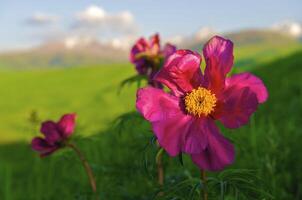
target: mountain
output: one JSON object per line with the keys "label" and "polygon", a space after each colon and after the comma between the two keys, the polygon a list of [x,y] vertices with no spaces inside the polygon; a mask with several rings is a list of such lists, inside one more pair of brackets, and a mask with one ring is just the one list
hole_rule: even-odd
{"label": "mountain", "polygon": [[278,31],[280,32],[296,38],[302,39],[302,23],[297,22],[293,21],[285,21],[274,24],[271,28],[273,30]]}
{"label": "mountain", "polygon": [[102,44],[96,40],[83,39],[79,40],[70,38],[68,40],[58,41],[49,42],[38,47],[22,51],[11,52],[0,54],[0,67],[23,69],[26,68],[34,68],[57,67],[62,67],[81,66],[98,64],[109,63],[119,63],[127,61],[128,52],[123,49],[115,47],[109,44]]}
{"label": "mountain", "polygon": [[[298,41],[297,39],[281,33],[276,31],[268,30],[263,30],[252,29],[248,30],[244,30],[236,32],[226,33],[222,34],[218,34],[233,41],[234,45],[238,47],[242,47],[252,45],[263,45],[268,44],[283,45],[297,43]],[[203,45],[205,44],[207,40],[211,38],[211,37],[216,34],[212,33],[214,34],[208,35],[202,40],[197,40],[193,41],[191,45],[183,45],[190,49],[199,50],[201,50]]]}
{"label": "mountain", "polygon": [[[128,62],[129,48],[124,47],[120,41],[115,41],[106,44],[102,43],[97,40],[87,37],[71,37],[61,41],[52,41],[35,48],[24,51],[13,52],[0,54],[0,68],[14,68],[19,69],[38,68],[61,67],[84,66],[102,64],[123,63]],[[271,29],[260,30],[252,29],[220,34],[210,28],[202,28],[194,34],[188,37],[178,37],[174,38],[178,48],[183,48],[190,49],[201,52],[203,46],[208,39],[217,34],[232,40],[236,48],[234,48],[236,61],[235,66],[246,67],[250,67],[262,65],[262,63],[271,61],[279,57],[286,56],[294,51],[301,48],[302,43],[298,38],[283,32]]]}

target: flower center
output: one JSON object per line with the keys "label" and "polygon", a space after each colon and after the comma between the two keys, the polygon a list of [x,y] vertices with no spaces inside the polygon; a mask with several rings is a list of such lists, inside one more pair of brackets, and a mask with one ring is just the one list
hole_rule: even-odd
{"label": "flower center", "polygon": [[216,105],[217,99],[215,95],[216,94],[211,93],[211,91],[206,89],[202,87],[198,87],[197,89],[194,89],[189,93],[185,96],[184,100],[185,104],[185,108],[187,112],[191,114],[199,117],[202,115],[206,116],[211,113],[214,109]]}

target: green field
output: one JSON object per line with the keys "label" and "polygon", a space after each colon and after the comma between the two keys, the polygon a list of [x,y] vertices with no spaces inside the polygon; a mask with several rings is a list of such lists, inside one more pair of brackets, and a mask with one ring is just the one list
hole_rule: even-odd
{"label": "green field", "polygon": [[[25,200],[58,199],[88,199],[90,189],[81,165],[70,150],[59,151],[56,155],[41,160],[36,153],[32,152],[28,143],[32,137],[39,134],[37,121],[48,119],[57,119],[62,113],[75,112],[79,115],[75,137],[77,144],[81,147],[91,163],[97,177],[98,189],[102,199],[127,199],[131,200],[152,199],[157,189],[154,159],[156,148],[152,147],[145,148],[152,136],[149,125],[133,112],[128,115],[124,124],[113,123],[117,116],[134,110],[136,85],[127,86],[118,94],[119,83],[136,72],[131,65],[98,66],[57,69],[37,69],[29,71],[5,70],[1,71],[0,88],[1,97],[0,102],[0,131],[0,199],[10,200],[19,199]],[[252,118],[248,126],[235,130],[222,130],[235,143],[237,155],[235,164],[230,169],[252,169],[256,175],[260,177],[259,189],[267,191],[276,199],[302,199],[302,156],[301,152],[302,106],[302,52],[285,51],[276,56],[256,62],[251,63],[251,71],[261,77],[268,88],[269,94],[269,100],[261,106]],[[194,177],[199,177],[197,168],[193,166],[188,158],[184,156],[184,166],[181,166],[177,158],[172,159],[165,155],[166,177],[166,183],[173,188],[177,183],[187,179],[195,181]],[[189,199],[187,195],[191,189],[187,184],[186,187],[178,187],[168,193],[177,199]],[[269,196],[263,195],[255,190],[255,199],[273,199]],[[230,191],[226,191],[225,199],[229,200],[233,199]],[[237,51],[239,61],[244,60],[244,56]],[[213,173],[212,176],[219,178],[220,173]],[[240,199],[246,199],[243,194],[239,192]],[[157,197],[164,199],[173,199],[170,197]],[[214,188],[212,196],[217,192]],[[80,135],[90,137],[81,138]],[[245,50],[247,54],[252,51]],[[235,69],[239,71],[244,69]],[[253,55],[256,60],[257,56]]]}
{"label": "green field", "polygon": [[113,118],[120,114],[133,108],[135,96],[135,87],[125,89],[118,95],[120,82],[135,73],[133,68],[129,65],[125,64],[120,66],[101,66],[81,67],[65,69],[56,69],[24,71],[7,71],[1,72],[1,76],[0,85],[1,83],[0,93],[7,98],[1,98],[0,103],[0,107],[1,111],[0,118],[2,122],[0,126],[1,133],[0,138],[1,143],[5,143],[18,140],[24,140],[28,141],[33,135],[30,131],[31,125],[29,122],[30,117],[34,111],[39,119],[59,118],[62,113],[75,112],[78,114],[78,127],[81,128],[81,134],[90,135],[101,129],[106,128]]}

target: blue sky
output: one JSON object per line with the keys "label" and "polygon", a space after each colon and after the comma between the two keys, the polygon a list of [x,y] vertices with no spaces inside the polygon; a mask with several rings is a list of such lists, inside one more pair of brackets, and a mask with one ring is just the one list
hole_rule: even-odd
{"label": "blue sky", "polygon": [[[188,35],[192,34],[202,27],[209,26],[218,31],[229,31],[247,28],[256,28],[267,27],[277,22],[285,20],[302,21],[302,0],[261,0],[245,1],[241,0],[215,1],[191,0],[193,1],[163,0],[120,0],[100,1],[78,0],[0,0],[0,23],[2,27],[0,29],[0,50],[31,46],[41,42],[52,35],[60,35],[73,34],[79,31],[72,28],[76,23],[76,17],[87,8],[92,5],[102,8],[110,17],[110,23],[114,20],[115,26],[124,26],[118,20],[119,13],[127,11],[133,18],[132,26],[136,35],[149,35],[155,32],[161,33],[164,37],[168,37],[176,35]],[[88,32],[108,37],[111,33],[117,35],[129,34],[107,23],[103,27],[93,31],[90,27]],[[54,17],[52,24],[34,24],[29,23],[30,19],[37,13]],[[81,28],[80,33],[85,29]],[[110,31],[105,30],[107,27]]]}

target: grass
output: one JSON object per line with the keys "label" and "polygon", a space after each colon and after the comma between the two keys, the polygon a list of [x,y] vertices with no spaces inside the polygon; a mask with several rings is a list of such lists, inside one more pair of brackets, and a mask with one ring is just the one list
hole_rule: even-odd
{"label": "grass", "polygon": [[76,112],[79,117],[79,127],[83,128],[83,135],[90,135],[107,127],[108,123],[119,114],[132,108],[135,96],[135,87],[128,88],[126,92],[122,92],[119,96],[117,88],[122,80],[132,75],[134,71],[131,66],[126,64],[121,66],[110,66],[102,67],[98,66],[63,69],[24,71],[14,72],[16,71],[7,71],[1,72],[0,86],[0,93],[7,98],[1,98],[0,103],[0,111],[1,109],[0,120],[2,122],[0,126],[1,133],[0,138],[0,143],[4,143],[23,140],[28,141],[32,137],[32,133],[29,133],[30,127],[28,122],[31,115],[36,112],[37,118],[42,119],[50,118],[57,119],[62,113],[71,112]]}
{"label": "grass", "polygon": [[[152,136],[149,124],[133,113],[129,113],[124,119],[124,124],[111,122],[119,115],[133,110],[134,102],[135,86],[124,89],[119,97],[116,93],[119,82],[133,73],[131,66],[101,68],[97,67],[59,70],[26,71],[15,73],[8,71],[3,73],[0,84],[8,87],[1,87],[1,92],[6,98],[1,100],[1,131],[6,130],[1,135],[1,140],[7,143],[0,146],[0,199],[10,200],[19,199],[33,200],[48,199],[89,199],[90,188],[80,162],[70,150],[62,150],[50,158],[41,159],[33,152],[25,141],[38,133],[38,127],[27,120],[33,110],[37,111],[39,119],[58,118],[61,113],[75,111],[79,114],[75,142],[83,151],[91,163],[97,178],[99,192],[102,199],[127,199],[132,200],[143,199],[151,199],[159,188],[156,183],[156,170],[154,159],[156,152],[156,148],[153,144],[146,147]],[[227,170],[221,173],[211,173],[210,177],[226,180],[224,199],[229,200],[234,199],[234,190],[240,199],[272,199],[258,191],[264,191],[271,193],[274,199],[302,199],[302,193],[302,158],[300,141],[302,140],[301,130],[302,126],[301,108],[302,102],[302,82],[298,80],[302,75],[302,51],[285,58],[279,59],[252,71],[263,79],[268,88],[270,95],[268,102],[260,106],[248,125],[237,130],[227,130],[222,127],[222,132],[232,140],[236,147],[236,161],[230,170],[247,169],[256,177],[260,177],[260,183],[253,188],[238,187],[244,183],[240,183],[238,177],[231,179],[234,172]],[[166,182],[168,186],[166,194],[170,194],[177,199],[189,199],[188,195],[192,194],[192,199],[197,199],[198,189],[196,180],[199,176],[199,172],[186,155],[183,167],[177,158],[168,158],[165,154],[164,159],[166,170]],[[215,187],[210,194],[214,200],[221,196],[221,191]],[[82,134],[94,134],[94,136],[81,138]]]}

